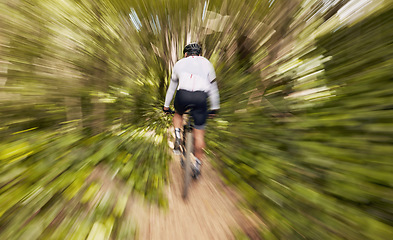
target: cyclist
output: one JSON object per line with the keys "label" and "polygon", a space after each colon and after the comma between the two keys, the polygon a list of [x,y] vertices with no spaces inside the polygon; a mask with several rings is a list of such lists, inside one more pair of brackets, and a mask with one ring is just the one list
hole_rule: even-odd
{"label": "cyclist", "polygon": [[[210,61],[200,55],[202,50],[198,43],[191,43],[186,45],[183,51],[184,57],[177,62],[173,68],[171,79],[167,92],[163,109],[167,113],[173,112],[169,107],[176,89],[177,90],[174,102],[175,112],[173,119],[173,123],[175,128],[175,134],[176,138],[175,142],[174,151],[179,150],[180,140],[180,132],[183,122],[183,114],[191,105],[193,109],[191,113],[194,120],[194,128],[193,132],[194,138],[194,154],[196,158],[194,168],[198,176],[200,173],[200,169],[204,155],[203,149],[205,145],[204,138],[206,120],[209,115],[213,116],[217,114],[220,107],[218,87],[217,88],[216,76],[214,68]],[[207,102],[208,97],[210,101],[210,110],[208,113]]]}

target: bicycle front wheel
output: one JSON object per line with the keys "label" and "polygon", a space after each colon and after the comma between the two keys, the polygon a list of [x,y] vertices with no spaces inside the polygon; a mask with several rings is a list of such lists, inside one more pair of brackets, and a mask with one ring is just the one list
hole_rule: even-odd
{"label": "bicycle front wheel", "polygon": [[188,190],[191,178],[191,154],[193,150],[193,139],[192,133],[191,131],[187,131],[185,135],[186,140],[185,143],[185,151],[184,172],[183,170],[184,174],[183,180],[184,178],[183,187],[183,191],[182,195],[184,199],[187,198]]}

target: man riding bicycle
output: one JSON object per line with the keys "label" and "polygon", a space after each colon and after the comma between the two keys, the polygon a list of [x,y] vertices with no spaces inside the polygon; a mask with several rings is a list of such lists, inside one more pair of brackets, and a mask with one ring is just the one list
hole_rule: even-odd
{"label": "man riding bicycle", "polygon": [[[219,95],[214,68],[210,61],[200,55],[202,50],[199,44],[192,43],[185,46],[183,51],[184,57],[177,62],[174,66],[170,83],[167,92],[163,109],[167,113],[171,112],[169,106],[172,100],[174,94],[177,88],[176,96],[174,101],[175,113],[173,119],[173,124],[175,128],[175,134],[176,138],[175,143],[174,150],[179,150],[180,140],[180,132],[183,122],[183,115],[186,110],[192,107],[191,115],[194,120],[194,128],[193,132],[194,138],[194,154],[196,158],[195,167],[197,174],[200,174],[201,161],[204,157],[203,147],[205,147],[204,136],[206,120],[209,114],[214,115],[217,113],[220,107]],[[211,110],[208,114],[207,101],[209,96]]]}

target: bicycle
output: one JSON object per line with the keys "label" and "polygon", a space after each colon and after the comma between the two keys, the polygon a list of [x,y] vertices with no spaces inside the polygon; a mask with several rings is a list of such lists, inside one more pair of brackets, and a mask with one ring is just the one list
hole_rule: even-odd
{"label": "bicycle", "polygon": [[[180,144],[178,152],[174,150],[175,155],[180,155],[180,162],[183,169],[184,169],[183,174],[183,183],[182,194],[183,200],[187,198],[190,181],[191,177],[195,180],[197,179],[200,173],[198,172],[192,164],[192,156],[194,148],[194,139],[193,132],[194,126],[192,122],[192,117],[190,117],[193,110],[192,106],[189,106],[187,111],[182,115],[186,115],[185,123],[183,126],[183,135]],[[209,111],[209,118],[213,118],[216,113],[212,110]],[[172,111],[169,113],[173,114],[176,112]]]}
{"label": "bicycle", "polygon": [[183,181],[182,196],[185,200],[187,198],[189,186],[191,178],[197,179],[197,174],[193,167],[192,162],[192,155],[194,146],[193,137],[193,132],[194,126],[192,123],[192,119],[190,116],[192,109],[186,111],[183,115],[188,115],[186,118],[186,122],[183,126],[183,134],[180,146],[180,153],[178,153],[180,156],[180,160],[183,170],[184,168],[183,175]]}

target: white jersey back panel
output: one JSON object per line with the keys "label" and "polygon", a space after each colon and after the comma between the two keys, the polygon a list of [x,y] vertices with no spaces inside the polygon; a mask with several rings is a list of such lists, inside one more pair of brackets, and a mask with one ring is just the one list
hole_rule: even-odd
{"label": "white jersey back panel", "polygon": [[213,65],[205,58],[201,56],[189,56],[178,61],[174,66],[170,83],[166,95],[164,107],[169,107],[176,89],[180,90],[195,91],[202,91],[207,92],[210,100],[211,109],[219,109],[220,107],[219,94],[217,84],[215,80],[216,76]]}
{"label": "white jersey back panel", "polygon": [[209,92],[211,83],[216,77],[213,65],[205,58],[201,56],[191,56],[182,59],[177,62],[174,66],[172,74],[172,81],[178,82],[178,89],[182,89],[190,91],[200,91]]}

